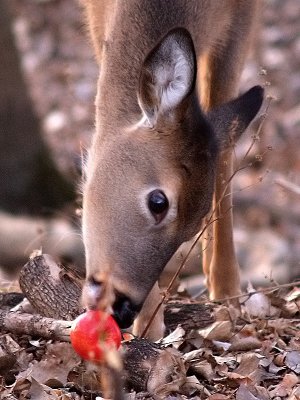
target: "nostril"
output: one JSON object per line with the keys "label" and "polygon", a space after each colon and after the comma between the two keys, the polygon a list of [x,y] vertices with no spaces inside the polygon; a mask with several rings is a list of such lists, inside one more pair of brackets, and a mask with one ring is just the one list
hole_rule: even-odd
{"label": "nostril", "polygon": [[88,283],[93,286],[95,287],[100,286],[102,286],[103,282],[98,280],[93,276],[92,276],[88,278]]}

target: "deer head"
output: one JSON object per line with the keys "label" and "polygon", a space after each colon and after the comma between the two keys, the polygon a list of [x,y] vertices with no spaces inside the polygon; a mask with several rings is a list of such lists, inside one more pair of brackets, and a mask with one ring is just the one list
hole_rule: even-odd
{"label": "deer head", "polygon": [[[136,92],[141,118],[130,125],[119,127],[117,136],[113,120],[104,135],[101,123],[97,129],[97,139],[93,145],[87,167],[87,178],[84,190],[83,217],[83,231],[87,264],[87,281],[84,293],[85,302],[90,307],[97,307],[103,288],[103,279],[108,275],[114,293],[113,310],[121,328],[130,326],[164,267],[181,243],[193,237],[200,229],[202,220],[210,209],[214,187],[216,161],[219,153],[237,139],[256,115],[262,103],[263,89],[256,86],[240,97],[211,111],[206,116],[201,109],[195,88],[197,67],[196,56],[191,36],[184,28],[177,28],[169,32],[150,52],[140,67],[139,85]],[[132,99],[124,99],[124,107]],[[100,83],[109,86],[109,81]]]}

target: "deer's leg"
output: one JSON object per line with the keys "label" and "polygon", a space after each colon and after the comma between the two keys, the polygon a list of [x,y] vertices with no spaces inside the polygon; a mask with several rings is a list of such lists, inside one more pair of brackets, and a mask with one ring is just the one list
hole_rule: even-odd
{"label": "deer's leg", "polygon": [[[215,190],[212,210],[213,214],[212,219],[216,220],[205,235],[208,239],[203,244],[206,253],[203,261],[205,274],[211,298],[216,299],[240,294],[239,266],[236,257],[233,239],[233,221],[232,208],[231,179],[233,172],[233,146],[222,151],[217,162]],[[244,5],[242,9],[238,10],[234,34],[228,39],[224,49],[218,53],[208,54],[200,60],[199,66],[200,76],[200,88],[201,104],[205,110],[211,109],[236,97],[238,92],[238,85],[249,43],[253,24],[246,14],[257,12],[256,2],[252,2],[252,8]],[[239,26],[242,20],[241,13],[245,14],[243,26]],[[212,233],[213,239],[209,239]],[[209,246],[208,240],[212,240]]]}
{"label": "deer's leg", "polygon": [[205,282],[207,287],[210,288],[210,283],[209,279],[210,267],[211,262],[213,253],[213,227],[211,223],[209,222],[213,217],[211,213],[209,213],[209,216],[205,219],[204,224],[203,226],[207,226],[205,231],[201,242],[202,246],[202,264],[203,272],[205,276]]}
{"label": "deer's leg", "polygon": [[[216,221],[208,226],[202,242],[203,252],[203,270],[206,277],[206,282],[212,299],[216,299],[234,295],[239,293],[240,289],[239,270],[239,266],[236,258],[233,239],[233,224],[232,205],[231,184],[229,181],[233,171],[232,154],[232,149],[228,149],[220,154],[217,165],[216,174],[215,190],[212,208],[213,215],[208,218]],[[226,83],[226,74],[224,74],[224,67],[226,70],[226,60],[219,59],[215,56],[206,55],[200,62],[201,81],[200,79],[201,102],[204,109],[208,110],[231,99],[236,96],[239,77],[239,71],[234,73],[235,77],[232,77],[234,71],[227,71],[231,78],[231,84]]]}
{"label": "deer's leg", "polygon": [[[138,316],[134,322],[133,329],[133,334],[140,337],[143,333],[152,315],[160,301],[161,297],[159,287],[157,282],[153,287],[146,300],[143,306],[141,311]],[[157,340],[163,337],[165,329],[164,320],[164,309],[163,304],[159,310],[154,319],[145,337],[153,341]]]}
{"label": "deer's leg", "polygon": [[231,183],[229,182],[233,172],[232,150],[230,149],[221,154],[218,161],[215,190],[213,205],[214,211],[213,219],[217,219],[213,225],[213,249],[211,261],[209,267],[209,274],[210,296],[214,299],[222,298],[236,295],[240,293],[240,289],[239,266],[236,257],[233,239],[233,225],[232,204]]}

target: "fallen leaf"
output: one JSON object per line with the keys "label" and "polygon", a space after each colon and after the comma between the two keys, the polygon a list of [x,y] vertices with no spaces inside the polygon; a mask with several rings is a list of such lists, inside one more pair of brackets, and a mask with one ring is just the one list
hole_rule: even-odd
{"label": "fallen leaf", "polygon": [[229,350],[232,351],[248,351],[258,349],[262,346],[262,342],[258,339],[255,337],[251,337],[247,336],[245,337],[239,334],[237,334],[232,338],[231,343],[232,343]]}
{"label": "fallen leaf", "polygon": [[190,396],[195,394],[197,392],[203,391],[203,386],[200,382],[196,376],[187,376],[186,379],[185,383],[182,386],[180,392],[185,395],[190,397]]}
{"label": "fallen leaf", "polygon": [[151,370],[148,378],[147,387],[147,391],[152,394],[155,394],[161,396],[166,396],[173,392],[178,392],[181,386],[185,383],[186,379],[186,367],[183,359],[180,353],[175,348],[170,347],[165,349],[160,352],[154,367]]}
{"label": "fallen leaf", "polygon": [[252,382],[256,384],[260,382],[260,379],[262,374],[262,370],[260,369],[258,356],[254,353],[245,353],[241,355],[240,365],[232,372],[242,375],[242,376],[250,378]]}
{"label": "fallen leaf", "polygon": [[300,398],[300,386],[296,385],[298,386],[294,388],[293,389],[290,395],[287,400],[299,400]]}
{"label": "fallen leaf", "polygon": [[28,394],[29,392],[30,398],[32,400],[48,400],[57,399],[57,397],[45,392],[44,387],[45,386],[41,384],[32,377],[31,380],[31,384]]}
{"label": "fallen leaf", "polygon": [[214,394],[209,396],[208,399],[209,400],[228,400],[228,396],[222,394],[216,393]]}
{"label": "fallen leaf", "polygon": [[221,364],[219,365],[225,364],[229,366],[231,369],[236,368],[237,364],[237,358],[234,356],[213,356],[213,357],[217,364]]}
{"label": "fallen leaf", "polygon": [[[246,385],[242,383],[238,389],[236,393],[236,400],[263,400],[265,399],[258,394],[257,395],[255,388],[252,387],[254,386],[246,386]],[[267,397],[266,400],[270,398],[268,397]]]}
{"label": "fallen leaf", "polygon": [[44,356],[42,360],[38,362],[34,362],[29,365],[28,369],[19,374],[17,378],[28,376],[36,380],[39,384],[43,384],[51,382],[55,382],[55,387],[57,387],[59,381],[64,386],[67,382],[67,378],[70,371],[72,369],[81,362],[80,358],[76,355],[70,343],[55,343],[47,345],[47,351]]}
{"label": "fallen leaf", "polygon": [[202,336],[207,339],[220,341],[227,340],[232,336],[232,323],[229,321],[215,321],[215,322],[206,328],[198,330],[198,333]]}
{"label": "fallen leaf", "polygon": [[199,375],[203,377],[208,381],[210,382],[214,379],[216,378],[216,374],[211,364],[206,360],[200,360],[202,361],[197,361],[191,362],[191,366],[193,370],[194,371]]}
{"label": "fallen leaf", "polygon": [[285,300],[289,302],[294,301],[298,299],[300,299],[300,287],[295,287],[285,296]]}
{"label": "fallen leaf", "polygon": [[226,351],[230,348],[231,344],[230,342],[225,342],[213,340],[212,342],[216,347],[217,348],[221,349],[225,351]]}
{"label": "fallen leaf", "polygon": [[204,349],[197,349],[199,350],[194,350],[187,353],[183,354],[183,360],[184,358],[185,362],[189,362],[193,361],[197,359],[199,359],[199,357],[202,357],[204,353]]}
{"label": "fallen leaf", "polygon": [[175,348],[179,348],[182,343],[184,342],[185,330],[180,326],[178,326],[175,330],[158,342],[165,345],[169,345],[172,344]]}
{"label": "fallen leaf", "polygon": [[288,389],[289,389],[293,388],[296,384],[300,382],[299,377],[300,376],[297,376],[293,373],[289,373],[284,376],[282,381],[281,384],[283,386]]}
{"label": "fallen leaf", "polygon": [[250,295],[250,297],[246,300],[244,304],[247,312],[250,316],[255,317],[264,318],[271,315],[271,303],[269,299],[265,294],[261,293],[251,293],[255,291],[251,288],[247,290]]}
{"label": "fallen leaf", "polygon": [[285,362],[288,367],[293,371],[298,374],[300,374],[300,351],[291,351],[287,353]]}

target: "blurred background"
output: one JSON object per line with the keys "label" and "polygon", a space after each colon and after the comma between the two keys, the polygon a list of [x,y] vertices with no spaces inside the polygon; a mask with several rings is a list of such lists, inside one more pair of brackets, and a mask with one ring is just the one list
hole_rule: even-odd
{"label": "blurred background", "polygon": [[[80,231],[80,186],[83,160],[94,130],[94,102],[98,70],[87,35],[79,3],[75,0],[0,0],[0,263],[6,277],[20,268],[35,248],[54,255],[65,264],[75,265],[77,270],[83,271],[84,262]],[[265,0],[252,51],[242,77],[241,92],[258,83],[266,87],[267,97],[260,116],[236,146],[236,166],[241,169],[234,178],[235,241],[244,281],[250,280],[255,283],[287,282],[300,277],[300,9],[299,0]],[[200,264],[197,258],[190,269],[199,275]],[[189,277],[185,281],[188,287],[198,285],[199,281]]]}

